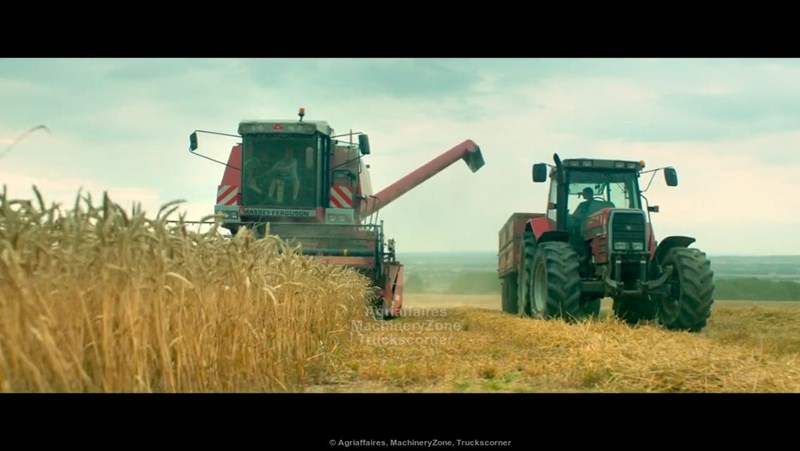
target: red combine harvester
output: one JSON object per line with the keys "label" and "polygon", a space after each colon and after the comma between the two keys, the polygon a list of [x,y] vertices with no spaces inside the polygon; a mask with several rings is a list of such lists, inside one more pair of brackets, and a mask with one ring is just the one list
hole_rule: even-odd
{"label": "red combine harvester", "polygon": [[[659,323],[672,330],[700,331],[706,326],[713,301],[713,273],[706,255],[690,246],[696,239],[685,236],[671,236],[656,244],[649,213],[659,211],[657,206],[649,206],[639,186],[640,175],[651,172],[650,184],[658,169],[643,172],[644,162],[594,159],[569,159],[562,161],[556,153],[549,175],[551,181],[546,213],[513,213],[500,232],[498,277],[502,280],[502,307],[505,312],[539,318],[579,319],[599,315],[601,298],[612,297],[614,314],[629,323],[657,319]],[[548,175],[548,165],[540,163],[533,166],[533,182],[546,182]],[[663,168],[666,185],[678,186],[675,168]]]}
{"label": "red combine harvester", "polygon": [[[212,159],[194,152],[198,149],[197,133],[209,133],[242,138],[230,151],[226,167],[222,180],[218,187],[215,213],[224,218],[221,225],[233,234],[243,227],[247,227],[260,237],[270,234],[300,245],[303,253],[328,262],[354,268],[374,282],[374,304],[376,317],[386,319],[400,315],[402,305],[403,265],[396,260],[394,240],[385,241],[382,221],[377,223],[377,212],[405,193],[459,160],[464,160],[471,171],[476,172],[485,164],[479,146],[470,140],[464,141],[376,194],[372,190],[368,169],[362,157],[370,153],[368,135],[358,132],[358,143],[352,143],[353,133],[335,135],[333,129],[325,121],[303,121],[305,111],[301,107],[298,120],[265,120],[241,121],[237,136],[199,130],[190,134],[190,151],[196,155]],[[339,137],[349,137],[349,141],[338,141]]]}

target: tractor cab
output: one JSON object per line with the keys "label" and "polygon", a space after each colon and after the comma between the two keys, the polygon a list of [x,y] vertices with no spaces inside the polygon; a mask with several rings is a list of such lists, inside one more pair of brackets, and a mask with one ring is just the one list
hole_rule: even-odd
{"label": "tractor cab", "polygon": [[[608,225],[612,213],[618,217],[616,222],[621,225],[616,238],[626,238],[617,245],[617,251],[632,251],[643,252],[648,248],[649,234],[647,230],[647,218],[641,204],[641,198],[638,179],[645,162],[591,159],[567,159],[552,168],[549,175],[551,182],[546,216],[555,225],[554,229],[569,234],[565,241],[569,242],[584,263],[584,272],[590,272],[594,269],[585,266],[592,256],[592,250],[588,243]],[[544,181],[546,172],[546,164],[536,164],[534,168],[534,181]]]}
{"label": "tractor cab", "polygon": [[[581,236],[589,219],[603,210],[616,208],[642,210],[638,182],[639,174],[643,166],[643,162],[589,159],[566,159],[559,165],[553,167],[549,174],[551,182],[546,216],[556,225],[556,229],[575,235]],[[546,181],[547,165],[542,163],[534,165],[534,182]]]}

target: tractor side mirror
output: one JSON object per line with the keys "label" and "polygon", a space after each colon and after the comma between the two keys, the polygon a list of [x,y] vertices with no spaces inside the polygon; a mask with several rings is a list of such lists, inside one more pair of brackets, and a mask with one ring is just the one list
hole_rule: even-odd
{"label": "tractor side mirror", "polygon": [[659,206],[648,206],[647,208],[648,212],[658,213],[659,211]]}
{"label": "tractor side mirror", "polygon": [[369,142],[368,135],[364,134],[360,134],[358,137],[359,144],[359,148],[362,155],[369,155],[370,153],[370,147]]}
{"label": "tractor side mirror", "polygon": [[190,134],[190,151],[195,151],[198,147],[197,134],[198,133],[194,132]]}
{"label": "tractor side mirror", "polygon": [[547,179],[547,165],[544,163],[538,163],[533,165],[532,174],[533,182],[539,183],[540,182],[545,182]]}
{"label": "tractor side mirror", "polygon": [[675,169],[671,167],[664,168],[664,173],[666,184],[671,187],[677,186],[678,182],[677,173]]}

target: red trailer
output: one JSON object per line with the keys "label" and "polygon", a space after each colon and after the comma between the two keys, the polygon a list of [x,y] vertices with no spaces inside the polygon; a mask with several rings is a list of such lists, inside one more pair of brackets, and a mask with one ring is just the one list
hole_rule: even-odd
{"label": "red trailer", "polygon": [[[376,213],[407,192],[459,160],[464,160],[471,171],[476,172],[485,164],[479,146],[470,140],[464,141],[374,195],[367,167],[362,158],[370,153],[368,135],[359,132],[336,135],[326,121],[303,121],[305,113],[301,107],[298,120],[262,120],[242,121],[235,136],[242,139],[231,150],[217,194],[215,212],[225,218],[221,225],[234,234],[242,227],[251,228],[260,238],[269,233],[300,245],[303,253],[325,261],[354,268],[374,281],[376,317],[387,318],[398,316],[402,308],[403,265],[397,261],[393,240],[386,241],[382,222],[375,221]],[[197,136],[199,129],[190,135],[190,152],[198,149]]]}

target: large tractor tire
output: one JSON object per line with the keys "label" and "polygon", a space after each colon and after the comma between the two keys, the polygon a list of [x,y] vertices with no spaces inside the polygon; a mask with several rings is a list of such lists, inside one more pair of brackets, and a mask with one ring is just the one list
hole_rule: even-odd
{"label": "large tractor tire", "polygon": [[656,318],[657,311],[657,307],[654,301],[648,296],[644,297],[631,297],[614,299],[613,306],[613,310],[616,317],[624,321],[628,324],[633,325],[643,322],[650,321]]}
{"label": "large tractor tire", "polygon": [[669,295],[662,297],[658,311],[658,321],[669,330],[680,330],[698,332],[705,327],[710,316],[713,299],[714,286],[713,281],[713,272],[706,254],[697,249],[689,248],[674,248],[668,253],[663,262],[662,267],[673,266],[672,289]]}
{"label": "large tractor tire", "polygon": [[519,310],[518,305],[518,289],[517,284],[518,276],[515,274],[510,276],[506,276],[502,281],[502,308],[503,312],[517,315]]}
{"label": "large tractor tire", "polygon": [[546,242],[537,246],[533,264],[530,292],[532,313],[535,317],[545,319],[556,318],[571,321],[583,319],[589,316],[586,307],[581,304],[579,265],[578,256],[568,244],[563,242]]}
{"label": "large tractor tire", "polygon": [[517,286],[518,290],[517,303],[517,312],[520,317],[529,317],[532,315],[531,304],[531,294],[530,290],[533,271],[533,265],[536,248],[536,244],[530,231],[525,233],[522,245],[522,252],[518,276]]}

